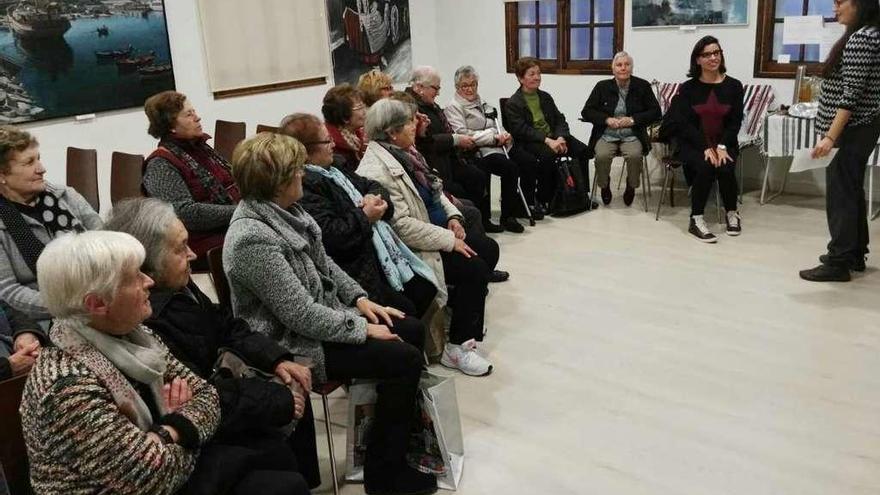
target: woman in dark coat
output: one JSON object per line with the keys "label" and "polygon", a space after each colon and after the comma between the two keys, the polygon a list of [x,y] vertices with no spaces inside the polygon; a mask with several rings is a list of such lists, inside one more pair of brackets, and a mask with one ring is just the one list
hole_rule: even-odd
{"label": "woman in dark coat", "polygon": [[[351,171],[335,168],[334,163],[334,145],[321,121],[313,115],[300,113],[287,116],[280,127],[282,133],[295,138],[305,145],[308,155],[308,163],[303,181],[303,197],[299,203],[315,220],[321,228],[323,245],[333,260],[366,290],[370,298],[382,304],[394,307],[419,318],[424,316],[437,293],[432,270],[406,247],[385,223],[393,217],[394,209],[387,191],[377,182],[360,176]],[[377,231],[383,224],[397,245],[390,248],[396,251],[392,256],[385,245],[381,247],[384,256],[377,255]],[[362,198],[357,205],[351,196],[350,189],[355,189]],[[405,264],[406,277],[402,275],[392,260]]]}
{"label": "woman in dark coat", "polygon": [[[150,290],[152,313],[143,323],[159,336],[175,357],[200,377],[206,379],[217,389],[220,401],[221,421],[214,442],[234,446],[226,468],[233,469],[236,463],[249,464],[281,461],[280,468],[302,472],[311,487],[320,484],[313,422],[307,396],[311,388],[311,375],[308,368],[294,362],[295,357],[271,338],[252,330],[246,322],[219,310],[190,278],[189,264],[195,256],[187,244],[188,233],[169,204],[155,198],[140,198],[123,201],[115,205],[105,228],[130,234],[145,246],[146,256],[141,269],[157,282]],[[237,378],[213,369],[221,350],[229,350],[249,365],[278,380],[272,381],[262,378]],[[280,431],[301,417],[289,442]]]}

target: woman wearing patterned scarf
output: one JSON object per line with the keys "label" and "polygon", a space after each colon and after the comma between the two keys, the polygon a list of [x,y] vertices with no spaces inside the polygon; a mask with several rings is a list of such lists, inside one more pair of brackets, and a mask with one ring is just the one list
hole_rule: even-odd
{"label": "woman wearing patterned scarf", "polygon": [[11,126],[0,126],[0,299],[47,327],[50,318],[38,288],[36,262],[46,244],[62,232],[92,230],[102,227],[101,219],[84,198],[72,188],[50,184],[43,177],[46,171],[40,160],[40,152],[37,140],[28,133]]}
{"label": "woman wearing patterned scarf", "polygon": [[366,148],[367,141],[365,137],[363,127],[365,122],[366,110],[360,91],[346,83],[330,88],[323,99],[322,113],[326,122],[326,129],[334,145],[333,156],[333,166],[340,170],[354,172]]}
{"label": "woman wearing patterned scarf", "polygon": [[143,183],[145,194],[170,202],[190,234],[190,247],[200,259],[193,267],[200,267],[199,261],[204,262],[204,254],[213,247],[221,246],[233,212],[240,198],[239,191],[232,178],[228,161],[218,154],[206,141],[211,137],[203,132],[200,118],[184,94],[173,91],[165,91],[149,98],[145,103],[145,112],[150,122],[148,133],[160,140],[158,147],[145,161]]}

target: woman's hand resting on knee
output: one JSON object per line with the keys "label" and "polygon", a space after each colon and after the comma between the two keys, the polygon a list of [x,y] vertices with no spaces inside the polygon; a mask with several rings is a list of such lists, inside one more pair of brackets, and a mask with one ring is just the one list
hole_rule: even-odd
{"label": "woman's hand resting on knee", "polygon": [[367,325],[367,338],[370,338],[378,340],[393,340],[404,341],[397,335],[392,333],[386,325],[382,325],[369,323]]}

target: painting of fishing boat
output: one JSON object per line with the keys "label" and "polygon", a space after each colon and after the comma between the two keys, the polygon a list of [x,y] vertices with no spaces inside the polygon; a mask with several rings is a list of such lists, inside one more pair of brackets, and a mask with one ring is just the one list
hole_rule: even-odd
{"label": "painting of fishing boat", "polygon": [[142,106],[146,98],[157,92],[175,88],[174,76],[163,0],[0,0],[6,9],[0,12],[0,25],[8,28],[0,30],[0,124],[13,124]]}

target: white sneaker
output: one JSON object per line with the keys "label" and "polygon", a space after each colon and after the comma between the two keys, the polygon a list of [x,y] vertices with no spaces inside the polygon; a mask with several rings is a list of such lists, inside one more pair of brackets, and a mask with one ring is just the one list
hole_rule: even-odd
{"label": "white sneaker", "polygon": [[717,241],[716,237],[709,229],[702,215],[699,215],[691,217],[688,232],[698,240],[705,243],[714,243]]}
{"label": "white sneaker", "polygon": [[484,376],[490,374],[493,368],[492,364],[476,352],[477,342],[472,339],[458,345],[447,343],[440,361],[440,364],[448,368],[456,369],[467,375],[474,376]]}
{"label": "white sneaker", "polygon": [[731,211],[726,213],[726,221],[727,225],[726,230],[727,235],[734,236],[740,235],[741,231],[741,217],[737,211]]}

